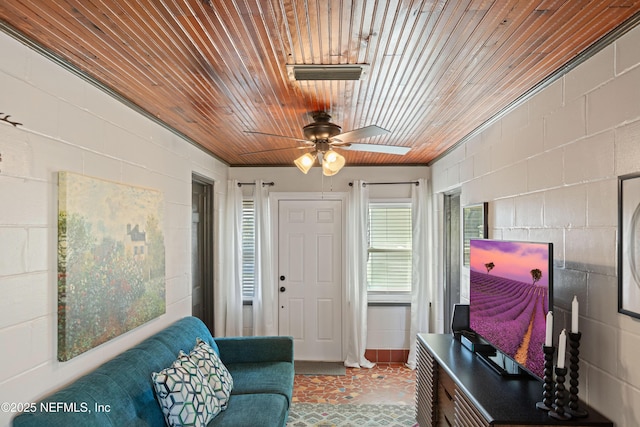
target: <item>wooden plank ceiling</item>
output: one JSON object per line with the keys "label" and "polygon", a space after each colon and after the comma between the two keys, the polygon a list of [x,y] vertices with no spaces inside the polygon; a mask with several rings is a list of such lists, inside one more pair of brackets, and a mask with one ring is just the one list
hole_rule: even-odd
{"label": "wooden plank ceiling", "polygon": [[[290,148],[301,145],[294,140],[246,133],[252,131],[303,138],[302,127],[312,121],[310,112],[326,110],[344,131],[375,124],[392,132],[388,135],[371,137],[359,142],[412,147],[405,156],[344,150],[348,165],[427,164],[482,124],[617,27],[638,20],[640,0],[455,0],[110,0],[3,0],[0,4],[0,20],[5,31],[33,42],[100,82],[232,166],[290,165],[302,151]],[[288,75],[287,64],[368,64],[364,79],[356,81],[295,81]],[[245,153],[276,149],[251,155]]]}

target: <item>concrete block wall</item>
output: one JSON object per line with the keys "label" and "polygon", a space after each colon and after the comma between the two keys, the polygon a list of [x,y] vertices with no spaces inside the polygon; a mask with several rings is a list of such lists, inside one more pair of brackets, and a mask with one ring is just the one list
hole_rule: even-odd
{"label": "concrete block wall", "polygon": [[[580,350],[580,396],[615,421],[617,426],[640,426],[640,366],[637,362],[640,345],[640,321],[617,312],[617,241],[618,207],[617,194],[618,176],[640,171],[640,28],[637,27],[537,94],[508,113],[477,135],[434,164],[432,168],[434,191],[441,193],[461,189],[461,205],[489,202],[490,238],[517,240],[549,241],[554,243],[555,266],[554,271],[555,334],[570,326],[570,301],[576,294],[580,302],[580,328],[583,334]],[[468,270],[462,273],[463,299],[468,300]]]}
{"label": "concrete block wall", "polygon": [[[199,149],[5,34],[0,32],[0,112],[11,115],[12,120],[23,124],[16,127],[0,122],[0,334],[0,402],[30,402],[91,369],[179,318],[191,313],[191,264],[190,253],[192,172],[224,184],[216,186],[216,203],[226,190],[227,167]],[[56,312],[57,290],[57,171],[65,170],[123,183],[157,189],[164,194],[164,228],[166,252],[166,314],[124,335],[63,363],[57,361],[57,319]],[[8,426],[13,413],[0,410],[0,426]]]}

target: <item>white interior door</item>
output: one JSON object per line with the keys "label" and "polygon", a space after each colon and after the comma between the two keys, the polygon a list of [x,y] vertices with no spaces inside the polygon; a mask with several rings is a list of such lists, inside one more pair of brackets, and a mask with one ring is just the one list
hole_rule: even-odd
{"label": "white interior door", "polygon": [[296,360],[335,361],[342,361],[342,202],[338,200],[280,200],[278,205],[279,237],[279,335],[289,335],[294,337],[294,356]]}

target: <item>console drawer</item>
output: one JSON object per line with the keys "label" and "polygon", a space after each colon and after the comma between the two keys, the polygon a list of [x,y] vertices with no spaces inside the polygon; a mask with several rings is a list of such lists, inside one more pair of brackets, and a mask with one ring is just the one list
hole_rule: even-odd
{"label": "console drawer", "polygon": [[454,399],[456,391],[456,385],[448,374],[439,366],[438,379],[438,426],[454,426],[455,410]]}

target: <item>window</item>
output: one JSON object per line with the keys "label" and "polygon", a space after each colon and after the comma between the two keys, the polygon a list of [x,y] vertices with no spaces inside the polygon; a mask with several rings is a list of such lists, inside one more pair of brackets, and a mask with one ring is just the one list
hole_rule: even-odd
{"label": "window", "polygon": [[243,300],[252,300],[254,295],[255,277],[255,212],[253,199],[244,199],[242,203],[242,294]]}
{"label": "window", "polygon": [[369,203],[368,244],[368,261],[367,265],[368,283],[368,291],[372,293],[406,293],[411,291],[412,277],[412,228],[411,207],[410,203]]}

